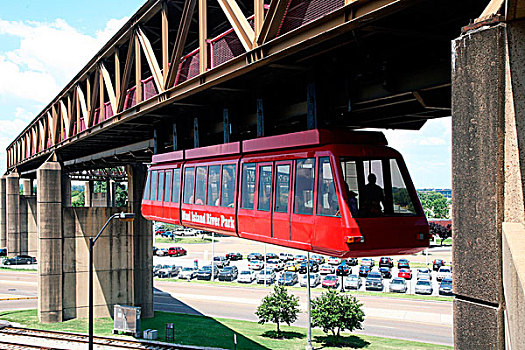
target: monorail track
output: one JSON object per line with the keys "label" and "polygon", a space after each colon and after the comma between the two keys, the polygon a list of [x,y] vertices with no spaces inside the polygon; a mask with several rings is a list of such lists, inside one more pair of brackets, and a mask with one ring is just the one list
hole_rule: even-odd
{"label": "monorail track", "polygon": [[[83,344],[87,344],[89,340],[88,335],[84,334],[54,331],[47,331],[34,329],[14,327],[6,327],[0,331],[0,350],[14,350],[39,349],[43,350],[68,349],[77,349]],[[94,339],[94,345],[95,349],[146,349],[151,350],[178,349],[193,350],[197,347],[162,343],[113,338],[96,336]],[[39,343],[43,344],[43,339],[54,343],[54,345],[35,345]]]}

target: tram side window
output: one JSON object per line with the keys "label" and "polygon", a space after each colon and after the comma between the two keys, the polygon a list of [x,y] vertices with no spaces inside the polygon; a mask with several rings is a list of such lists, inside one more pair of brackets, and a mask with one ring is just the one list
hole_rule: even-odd
{"label": "tram side window", "polygon": [[323,157],[319,159],[318,181],[317,200],[317,215],[334,216],[340,216],[338,200],[334,180],[330,163],[329,157]]}
{"label": "tram side window", "polygon": [[151,176],[151,191],[150,200],[155,201],[156,199],[157,181],[157,176],[158,172],[156,171],[152,171]]}
{"label": "tram side window", "polygon": [[184,181],[183,202],[185,204],[192,204],[193,202],[194,183],[195,171],[194,167],[189,167],[191,168],[185,168],[184,175]]}
{"label": "tram side window", "polygon": [[208,187],[207,194],[208,192],[207,203],[208,206],[219,206],[219,200],[220,178],[220,173],[221,165],[215,166],[210,166],[208,172]]}
{"label": "tram side window", "polygon": [[171,192],[172,180],[172,171],[170,170],[168,171],[166,171],[165,175],[164,202],[169,202]]}
{"label": "tram side window", "polygon": [[313,210],[315,175],[315,158],[308,158],[306,159],[300,159],[296,161],[296,170],[294,198],[294,214],[300,214],[313,215]]}
{"label": "tram side window", "polygon": [[272,165],[268,165],[259,167],[259,182],[258,199],[258,203],[257,210],[270,211],[271,197],[272,173]]}
{"label": "tram side window", "polygon": [[415,208],[398,166],[397,161],[393,159],[390,159],[391,178],[392,186],[393,212],[396,214],[402,214],[415,215],[416,213]]}
{"label": "tram side window", "polygon": [[289,197],[290,179],[290,165],[277,165],[276,169],[277,173],[276,177],[275,196],[275,212],[286,213],[288,212]]}
{"label": "tram side window", "polygon": [[151,175],[151,171],[149,171],[148,174],[144,191],[143,196],[143,200],[149,200],[150,198],[150,189]]}
{"label": "tram side window", "polygon": [[178,169],[174,169],[172,192],[172,196],[171,201],[175,203],[179,203],[180,181],[181,181],[180,176],[181,168],[176,168]]}
{"label": "tram side window", "polygon": [[241,209],[253,209],[254,207],[255,180],[255,164],[243,164],[242,175],[242,188]]}
{"label": "tram side window", "polygon": [[160,170],[159,175],[157,190],[157,198],[156,196],[157,201],[162,201],[163,197],[164,183],[164,172]]}
{"label": "tram side window", "polygon": [[196,179],[195,184],[195,204],[199,205],[203,205],[205,202],[206,190],[207,168],[208,167],[197,167]]}
{"label": "tram side window", "polygon": [[223,165],[222,170],[222,174],[221,197],[221,207],[234,207],[234,199],[236,180],[236,165]]}
{"label": "tram side window", "polygon": [[360,206],[359,211],[359,216],[369,217],[382,216],[385,212],[385,183],[383,173],[383,164],[382,160],[363,160],[363,172],[364,182],[366,182],[361,192],[361,197],[359,201]]}
{"label": "tram side window", "polygon": [[348,202],[348,206],[353,217],[358,217],[358,199],[359,193],[358,174],[357,165],[355,160],[349,160],[342,158],[341,163],[344,181],[344,186],[346,186],[342,189],[346,194],[346,199]]}

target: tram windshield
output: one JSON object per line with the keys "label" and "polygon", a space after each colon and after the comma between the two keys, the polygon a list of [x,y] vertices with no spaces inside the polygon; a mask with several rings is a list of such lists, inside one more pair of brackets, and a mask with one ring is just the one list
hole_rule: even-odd
{"label": "tram windshield", "polygon": [[345,182],[348,205],[353,217],[405,216],[411,216],[418,215],[417,208],[411,195],[407,188],[405,180],[401,172],[396,159],[369,159],[361,158],[341,157],[340,162]]}

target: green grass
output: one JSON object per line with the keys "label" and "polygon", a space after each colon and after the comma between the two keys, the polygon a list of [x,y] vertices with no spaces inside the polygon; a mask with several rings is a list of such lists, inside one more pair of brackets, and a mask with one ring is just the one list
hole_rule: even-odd
{"label": "green grass", "polygon": [[[228,319],[163,312],[155,312],[155,317],[150,319],[142,319],[142,329],[158,329],[159,341],[165,341],[165,323],[174,323],[174,329],[175,343],[189,345],[225,348],[229,349],[233,348],[233,335],[237,333],[237,350],[246,349],[255,350],[270,349],[295,350],[304,349],[307,341],[307,330],[303,328],[290,326],[282,326],[283,338],[275,339],[275,325]],[[331,338],[319,329],[312,329],[313,348],[334,349],[358,349],[379,350],[402,349],[411,350],[452,349],[452,347],[394,339],[344,333],[342,337],[342,344],[336,347],[330,345]],[[54,324],[42,324],[38,322],[37,310],[14,311],[0,312],[0,319],[20,323],[27,327],[49,330],[69,331],[83,333],[87,333],[87,324],[86,319],[77,319]],[[111,318],[95,319],[94,329],[96,335],[105,336],[111,335],[113,323]]]}
{"label": "green grass", "polygon": [[[170,238],[164,237],[155,237],[155,243],[168,243],[189,244],[211,243],[213,238],[207,237],[202,238],[195,236],[196,237],[175,237],[175,239],[174,240]],[[220,241],[216,238],[215,237],[215,242],[219,242]]]}
{"label": "green grass", "polygon": [[39,270],[37,269],[32,269],[34,268],[29,269],[25,269],[17,268],[10,267],[0,266],[0,270],[10,270],[15,271],[32,272],[36,272]]}

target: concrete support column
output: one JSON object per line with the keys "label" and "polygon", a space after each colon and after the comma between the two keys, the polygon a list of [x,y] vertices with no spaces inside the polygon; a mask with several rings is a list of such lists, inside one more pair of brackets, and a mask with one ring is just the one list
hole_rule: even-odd
{"label": "concrete support column", "polygon": [[144,185],[146,180],[146,166],[141,164],[127,165],[128,183],[128,211],[135,213],[135,220],[129,224],[132,228],[131,233],[133,236],[133,268],[134,274],[133,278],[134,292],[134,305],[142,307],[142,313],[143,317],[148,318],[153,317],[153,273],[152,275],[153,259],[152,248],[153,242],[152,223],[143,218],[140,209]]}
{"label": "concrete support column", "polygon": [[6,203],[6,177],[2,176],[0,179],[0,248],[7,248],[7,225],[6,218],[7,220]]}
{"label": "concrete support column", "polygon": [[31,183],[30,179],[22,178],[20,181],[22,185],[22,196],[20,196],[19,211],[20,243],[20,253],[27,255],[28,253],[28,205],[29,205],[28,201],[31,196]]}
{"label": "concrete support column", "polygon": [[62,196],[62,205],[65,207],[71,207],[71,180],[68,174],[62,174],[61,184]]}
{"label": "concrete support column", "polygon": [[27,196],[31,196],[33,191],[32,190],[32,181],[29,179],[21,179],[22,189],[22,195]]}
{"label": "concrete support column", "polygon": [[118,182],[111,180],[109,186],[110,184],[111,198],[111,207],[115,207],[117,206],[116,201],[116,197]]}
{"label": "concrete support column", "polygon": [[10,256],[20,255],[20,217],[19,213],[20,201],[19,178],[18,173],[12,173],[7,176],[6,182],[7,202],[7,242],[8,252]]}
{"label": "concrete support column", "polygon": [[62,217],[61,168],[59,162],[46,162],[38,169],[37,176],[38,196],[37,200],[38,232],[39,241],[38,252],[38,268],[39,272],[38,295],[38,314],[40,322],[46,323],[59,322],[63,321],[63,268],[62,263],[63,255],[62,240],[63,242],[62,227]]}
{"label": "concrete support column", "polygon": [[112,204],[112,196],[113,198],[112,188],[111,183],[112,185],[112,181],[106,181],[106,207],[110,208],[110,207],[114,206]]}
{"label": "concrete support column", "polygon": [[84,184],[85,189],[84,190],[85,203],[85,207],[91,207],[92,205],[93,186],[93,182],[91,181],[85,181]]}

